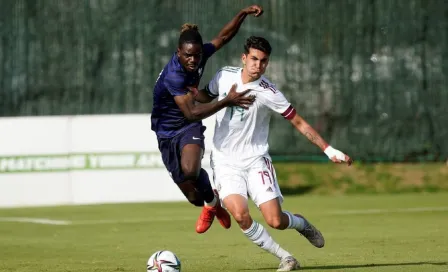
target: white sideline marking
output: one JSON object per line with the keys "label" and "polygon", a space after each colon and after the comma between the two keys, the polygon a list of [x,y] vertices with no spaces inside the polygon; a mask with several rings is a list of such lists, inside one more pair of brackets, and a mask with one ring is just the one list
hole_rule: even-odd
{"label": "white sideline marking", "polygon": [[[115,220],[110,219],[102,220],[78,220],[74,221],[64,220],[56,220],[45,218],[14,217],[0,217],[0,222],[15,222],[28,223],[52,225],[86,225],[109,224],[132,223],[168,222],[173,220],[178,221],[193,221],[197,219],[193,217],[177,217],[172,217],[146,218],[142,218]],[[448,206],[443,207],[420,207],[408,208],[386,209],[376,209],[354,210],[339,210],[331,211],[325,214],[340,215],[353,215],[376,214],[399,213],[431,212],[434,211],[448,211]]]}
{"label": "white sideline marking", "polygon": [[189,217],[169,217],[164,218],[155,218],[151,219],[147,218],[125,219],[121,220],[81,220],[73,221],[72,224],[75,225],[87,225],[104,224],[108,224],[129,223],[138,223],[155,222],[159,222],[180,221],[184,221],[197,220],[197,218]]}
{"label": "white sideline marking", "polygon": [[343,215],[360,214],[360,215],[365,214],[373,214],[394,213],[407,213],[422,212],[443,211],[448,211],[448,207],[416,207],[414,208],[409,208],[387,209],[377,209],[355,210],[340,210],[329,212],[331,214]]}
{"label": "white sideline marking", "polygon": [[19,217],[0,217],[0,222],[13,222],[32,223],[37,224],[56,225],[69,225],[73,223],[71,221],[61,220],[55,220],[44,218],[37,218]]}
{"label": "white sideline marking", "polygon": [[155,218],[151,219],[147,218],[134,219],[112,220],[79,220],[75,221],[63,220],[55,220],[44,218],[39,218],[17,217],[0,217],[0,222],[9,222],[32,223],[38,224],[57,225],[87,225],[108,224],[131,223],[159,222],[167,222],[175,220],[176,221],[188,221],[192,220],[193,222],[197,218],[189,217],[175,217]]}

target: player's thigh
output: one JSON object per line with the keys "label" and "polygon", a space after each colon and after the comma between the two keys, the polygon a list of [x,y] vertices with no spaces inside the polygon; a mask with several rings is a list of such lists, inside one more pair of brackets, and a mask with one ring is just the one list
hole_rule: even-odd
{"label": "player's thigh", "polygon": [[181,152],[181,168],[185,176],[190,177],[190,176],[197,177],[199,176],[199,174],[201,167],[201,162],[204,152],[203,148],[200,145],[196,144],[187,144],[182,147]]}
{"label": "player's thigh", "polygon": [[181,155],[180,157],[180,152],[178,149],[178,140],[175,136],[174,138],[162,138],[158,139],[160,153],[161,151],[162,160],[173,181],[177,184],[181,183],[184,180],[180,164]]}
{"label": "player's thigh", "polygon": [[185,175],[187,176],[198,177],[201,167],[201,161],[203,157],[205,146],[204,141],[204,137],[203,133],[205,130],[205,126],[196,125],[184,131],[180,136],[179,143],[179,148],[181,151],[180,158],[181,156],[181,168]]}
{"label": "player's thigh", "polygon": [[237,195],[241,196],[247,200],[247,192],[246,179],[247,177],[244,172],[230,167],[219,165],[213,165],[213,178],[214,186],[218,192],[221,201],[225,207],[226,197],[233,195]]}
{"label": "player's thigh", "polygon": [[265,158],[263,157],[252,167],[249,169],[248,176],[248,181],[247,186],[249,194],[256,206],[260,208],[260,205],[271,200],[277,199],[280,204],[284,201],[278,184],[276,175],[274,167],[272,163],[269,158]]}

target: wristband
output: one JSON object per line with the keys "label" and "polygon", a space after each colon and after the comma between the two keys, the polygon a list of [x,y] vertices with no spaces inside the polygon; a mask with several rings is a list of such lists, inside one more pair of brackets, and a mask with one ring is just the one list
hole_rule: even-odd
{"label": "wristband", "polygon": [[325,149],[324,152],[329,158],[333,157],[335,154],[335,150],[332,146],[328,145]]}
{"label": "wristband", "polygon": [[331,158],[336,157],[336,159],[343,161],[345,161],[345,154],[338,150],[333,148],[334,147],[328,146],[324,151],[324,153],[329,157],[327,158],[333,159]]}

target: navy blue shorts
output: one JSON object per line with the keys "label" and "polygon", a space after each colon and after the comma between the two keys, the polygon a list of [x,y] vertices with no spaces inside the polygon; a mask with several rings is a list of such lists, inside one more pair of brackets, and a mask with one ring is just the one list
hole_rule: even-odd
{"label": "navy blue shorts", "polygon": [[165,166],[169,172],[172,178],[176,184],[180,183],[184,181],[184,177],[181,166],[181,153],[184,146],[188,144],[199,144],[203,150],[205,149],[204,140],[204,134],[203,134],[206,129],[206,127],[200,124],[194,125],[181,133],[172,138],[158,138],[158,143],[159,149],[162,155],[162,159]]}

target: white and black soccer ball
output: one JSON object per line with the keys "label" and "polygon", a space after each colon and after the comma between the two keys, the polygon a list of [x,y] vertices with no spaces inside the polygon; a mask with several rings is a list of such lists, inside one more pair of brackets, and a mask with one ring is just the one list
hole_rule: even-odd
{"label": "white and black soccer ball", "polygon": [[147,263],[147,272],[180,272],[181,270],[181,262],[173,252],[165,250],[161,250],[154,253],[149,259]]}

